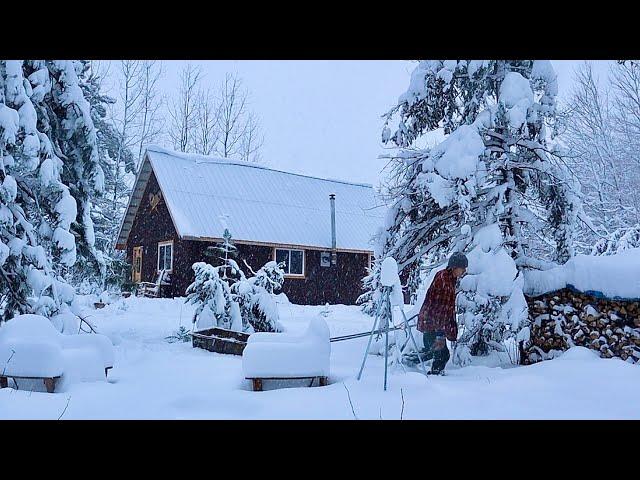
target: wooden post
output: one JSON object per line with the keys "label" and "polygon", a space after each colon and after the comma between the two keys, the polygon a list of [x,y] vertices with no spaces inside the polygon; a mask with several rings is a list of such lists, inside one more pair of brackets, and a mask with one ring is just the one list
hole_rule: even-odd
{"label": "wooden post", "polygon": [[8,381],[7,377],[1,376],[0,377],[0,388],[7,388],[8,386]]}
{"label": "wooden post", "polygon": [[44,384],[48,393],[53,393],[55,389],[55,385],[56,381],[54,378],[45,378],[44,380]]}
{"label": "wooden post", "polygon": [[252,378],[253,386],[253,391],[262,391],[263,386],[262,383],[262,379],[258,378],[254,378],[253,380]]}

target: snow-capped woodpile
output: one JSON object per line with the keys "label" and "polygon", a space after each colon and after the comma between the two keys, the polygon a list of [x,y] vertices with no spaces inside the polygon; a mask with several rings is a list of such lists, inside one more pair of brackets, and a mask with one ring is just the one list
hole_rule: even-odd
{"label": "snow-capped woodpile", "polygon": [[521,363],[526,365],[553,358],[572,346],[583,346],[600,352],[600,356],[604,358],[618,357],[630,363],[640,363],[640,301],[613,300],[600,298],[566,288],[534,297],[527,297],[531,323],[529,341],[522,344]]}

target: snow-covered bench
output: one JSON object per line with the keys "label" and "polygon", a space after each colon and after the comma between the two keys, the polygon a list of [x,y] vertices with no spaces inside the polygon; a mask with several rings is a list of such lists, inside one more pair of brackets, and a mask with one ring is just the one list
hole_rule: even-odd
{"label": "snow-covered bench", "polygon": [[320,318],[313,318],[310,323],[305,333],[301,335],[294,335],[282,333],[267,333],[261,332],[252,334],[249,338],[243,353],[243,372],[246,379],[253,380],[253,391],[262,391],[262,380],[312,379],[318,379],[320,387],[326,385],[330,370],[330,333],[326,322]]}
{"label": "snow-covered bench", "polygon": [[72,381],[90,381],[103,380],[114,363],[113,345],[107,336],[96,334],[61,334],[48,319],[39,315],[20,315],[0,326],[0,388],[8,387],[8,378],[19,379],[42,379],[48,392],[54,392],[57,381],[62,377],[67,377]]}

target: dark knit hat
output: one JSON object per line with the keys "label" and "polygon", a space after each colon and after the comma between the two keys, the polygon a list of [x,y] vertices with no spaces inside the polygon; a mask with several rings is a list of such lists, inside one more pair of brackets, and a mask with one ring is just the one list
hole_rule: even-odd
{"label": "dark knit hat", "polygon": [[466,269],[468,266],[468,261],[466,256],[460,252],[456,252],[449,258],[448,263],[448,268],[462,268]]}

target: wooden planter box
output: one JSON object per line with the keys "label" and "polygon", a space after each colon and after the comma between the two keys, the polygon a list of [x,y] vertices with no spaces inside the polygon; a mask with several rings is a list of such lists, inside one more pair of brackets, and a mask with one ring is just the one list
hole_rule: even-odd
{"label": "wooden planter box", "polygon": [[243,351],[246,346],[249,334],[232,331],[220,328],[212,328],[197,331],[191,334],[192,338],[192,346],[195,348],[201,348],[213,352],[225,354],[242,355]]}

